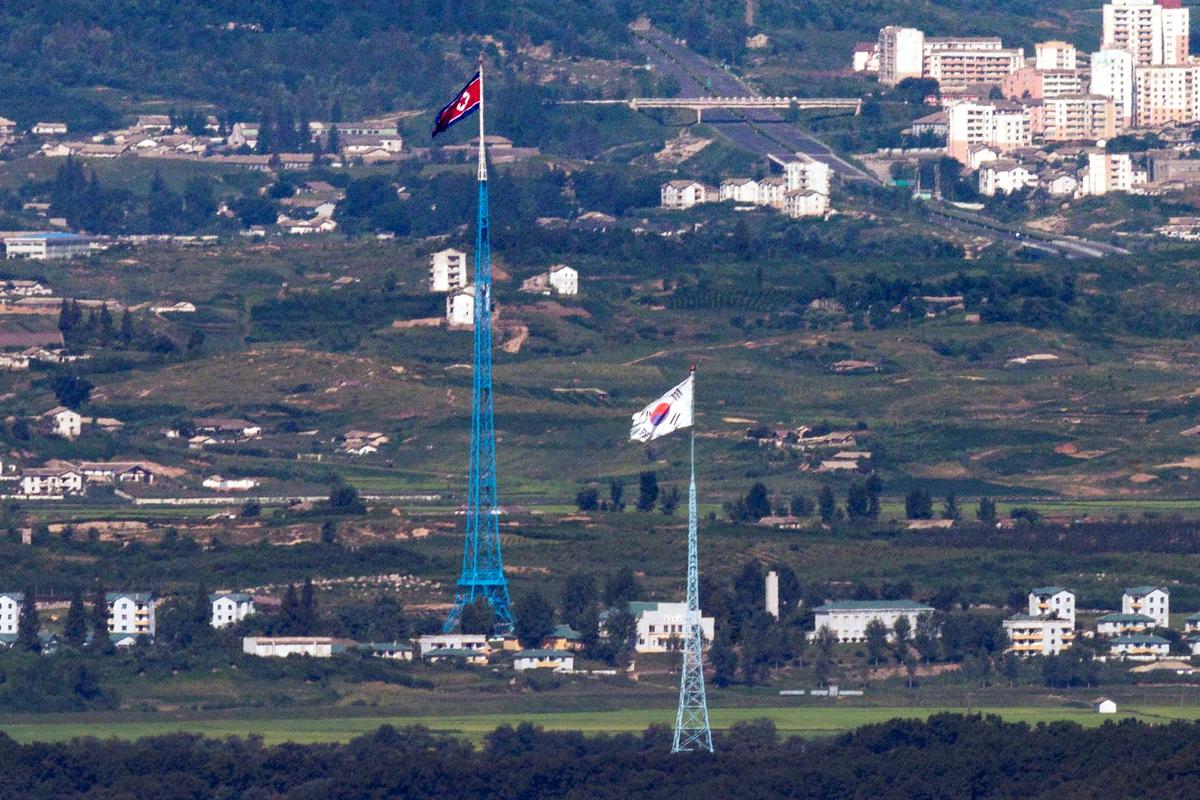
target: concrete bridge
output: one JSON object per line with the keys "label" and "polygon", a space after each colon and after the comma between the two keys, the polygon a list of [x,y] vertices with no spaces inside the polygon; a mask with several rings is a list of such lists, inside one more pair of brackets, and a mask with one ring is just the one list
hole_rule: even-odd
{"label": "concrete bridge", "polygon": [[855,98],[820,98],[741,96],[720,97],[648,98],[632,98],[621,100],[577,100],[555,101],[558,105],[626,105],[633,110],[682,108],[695,111],[697,124],[702,121],[702,112],[707,109],[785,109],[796,108],[802,110],[838,110],[853,111],[856,116],[861,113],[862,100]]}

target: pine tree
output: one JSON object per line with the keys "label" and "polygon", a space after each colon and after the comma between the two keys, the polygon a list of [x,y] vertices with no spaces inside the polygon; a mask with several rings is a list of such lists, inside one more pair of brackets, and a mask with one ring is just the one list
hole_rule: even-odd
{"label": "pine tree", "polygon": [[121,319],[119,337],[127,346],[132,342],[134,335],[134,326],[130,310],[126,307]]}
{"label": "pine tree", "polygon": [[340,134],[336,124],[331,126],[327,137],[326,150],[335,156],[340,154]]}
{"label": "pine tree", "polygon": [[113,320],[111,312],[105,302],[101,307],[98,318],[98,322],[99,334],[103,342],[107,342],[112,338],[113,330]]}
{"label": "pine tree", "polygon": [[301,616],[300,603],[294,584],[289,584],[285,592],[281,605],[281,615],[284,631],[289,634],[301,634],[302,621]]}
{"label": "pine tree", "polygon": [[110,646],[108,618],[109,619],[107,598],[103,586],[97,585],[93,595],[91,619],[93,640],[93,647],[102,650],[107,650]]}
{"label": "pine tree", "polygon": [[336,544],[338,534],[337,525],[332,519],[326,519],[322,525],[321,536],[322,542],[329,545]]}
{"label": "pine tree", "polygon": [[64,626],[64,639],[67,644],[73,647],[80,647],[86,642],[87,628],[87,616],[81,591],[77,589],[73,594],[67,614]]}
{"label": "pine tree", "polygon": [[301,616],[304,626],[304,632],[309,633],[314,629],[317,618],[317,606],[312,581],[310,577],[306,577],[301,592],[300,606]]}
{"label": "pine tree", "polygon": [[41,648],[39,636],[40,622],[36,606],[36,599],[32,588],[27,588],[24,594],[23,603],[19,612],[17,637],[15,646],[19,649],[37,653]]}
{"label": "pine tree", "polygon": [[824,523],[828,524],[833,522],[837,513],[836,499],[832,489],[827,483],[822,488],[818,498],[818,505],[820,517]]}

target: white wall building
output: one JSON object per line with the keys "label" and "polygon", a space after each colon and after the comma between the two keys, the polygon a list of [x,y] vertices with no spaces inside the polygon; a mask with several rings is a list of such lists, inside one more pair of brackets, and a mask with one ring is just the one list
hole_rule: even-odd
{"label": "white wall building", "polygon": [[1169,627],[1169,590],[1164,587],[1144,586],[1126,587],[1122,599],[1122,614],[1143,614],[1153,618],[1159,627]]}
{"label": "white wall building", "polygon": [[1018,614],[1003,621],[1002,625],[1010,643],[1008,651],[1022,657],[1057,655],[1074,644],[1075,635],[1073,623],[1050,616],[1040,615]]}
{"label": "white wall building", "polygon": [[749,178],[731,178],[722,181],[719,188],[719,199],[723,201],[732,200],[737,203],[746,204],[757,204],[759,200],[759,186],[757,181]]}
{"label": "white wall building", "polygon": [[1109,641],[1109,652],[1111,656],[1138,661],[1152,661],[1165,658],[1169,655],[1170,643],[1167,639],[1153,634],[1133,634],[1115,638]]}
{"label": "white wall building", "polygon": [[211,613],[211,627],[220,628],[238,622],[255,613],[253,599],[251,595],[240,593],[216,593],[210,595]]}
{"label": "white wall building", "polygon": [[551,267],[549,271],[549,284],[559,296],[574,296],[578,294],[579,288],[579,280],[577,270],[565,264],[558,264]]}
{"label": "white wall building", "polygon": [[1139,65],[1181,64],[1187,60],[1190,29],[1190,11],[1178,0],[1114,0],[1103,7],[1102,48],[1125,49],[1132,54]]}
{"label": "white wall building", "polygon": [[1088,152],[1088,166],[1083,178],[1082,193],[1088,195],[1102,195],[1112,192],[1131,192],[1135,185],[1135,173],[1130,153],[1108,153],[1104,151]]}
{"label": "white wall building", "polygon": [[909,600],[860,601],[845,600],[829,602],[814,609],[814,630],[809,637],[815,639],[823,628],[828,628],[839,642],[861,642],[866,640],[866,628],[874,620],[880,620],[887,628],[889,639],[893,637],[895,622],[902,617],[907,618],[912,632],[916,630],[918,619],[922,614],[930,614],[934,611],[932,607]]}
{"label": "white wall building", "polygon": [[662,185],[660,192],[660,204],[663,208],[674,209],[687,209],[699,204],[712,201],[717,199],[717,193],[699,181],[679,180],[674,180]]}
{"label": "white wall building", "polygon": [[22,474],[20,480],[21,494],[28,496],[60,496],[81,494],[84,490],[84,480],[82,475],[74,469],[35,468],[26,470]]}
{"label": "white wall building", "polygon": [[[630,602],[629,609],[637,621],[635,651],[641,653],[667,652],[680,649],[686,635],[685,626],[686,603],[650,602]],[[714,635],[714,618],[701,616],[700,624],[702,637],[706,643],[711,642]]]}
{"label": "white wall building", "polygon": [[418,648],[422,656],[432,651],[439,650],[460,650],[477,651],[486,654],[490,652],[490,646],[485,635],[479,634],[444,633],[423,635],[418,640]]}
{"label": "white wall building", "polygon": [[82,415],[70,409],[60,407],[47,412],[51,425],[51,432],[55,435],[69,439],[75,439],[81,434],[82,424]]}
{"label": "white wall building", "polygon": [[824,217],[829,211],[829,200],[828,195],[809,190],[796,190],[785,192],[783,210],[784,214],[792,218],[813,217]]}
{"label": "white wall building", "polygon": [[110,633],[154,636],[156,631],[155,611],[159,600],[150,593],[138,592],[127,593],[111,592],[106,595],[108,610],[108,628]]}
{"label": "white wall building", "polygon": [[87,237],[65,232],[47,232],[6,236],[3,240],[6,258],[27,258],[35,260],[43,260],[69,258],[90,253],[90,241]]}
{"label": "white wall building", "polygon": [[1156,622],[1154,618],[1143,614],[1132,614],[1110,613],[1097,619],[1096,628],[1097,634],[1104,636],[1120,636],[1128,634],[1143,633],[1156,627]]}
{"label": "white wall building", "polygon": [[1038,186],[1038,176],[1028,168],[1017,162],[1009,160],[998,160],[985,164],[979,171],[979,194],[990,197],[999,194],[1008,194],[1028,188],[1032,188]]}
{"label": "white wall building", "polygon": [[787,162],[784,166],[784,175],[787,191],[797,190],[814,191],[821,194],[830,195],[832,170],[825,162],[811,161]]}
{"label": "white wall building", "polygon": [[474,284],[460,289],[453,290],[447,295],[446,304],[446,317],[448,325],[455,327],[470,327],[474,325],[475,319],[475,298],[476,288]]}
{"label": "white wall building", "polygon": [[979,145],[992,146],[999,154],[1032,145],[1032,119],[1028,108],[1015,103],[1001,102],[983,104],[965,102],[955,104],[948,109],[947,153],[964,164],[968,163],[970,147]]}
{"label": "white wall building", "polygon": [[571,651],[561,650],[529,650],[516,653],[513,658],[513,669],[519,672],[534,669],[550,669],[556,672],[568,672],[574,670],[574,655]]}
{"label": "white wall building", "polygon": [[1134,62],[1132,54],[1122,49],[1107,49],[1093,53],[1091,59],[1091,77],[1089,90],[1091,94],[1113,99],[1118,122],[1121,126],[1126,127],[1132,123],[1135,109],[1134,98]]}
{"label": "white wall building", "polygon": [[1056,586],[1046,586],[1032,588],[1028,597],[1028,612],[1030,616],[1053,615],[1062,620],[1069,622],[1073,628],[1075,624],[1075,595],[1064,587]]}
{"label": "white wall building", "polygon": [[1035,67],[1038,71],[1055,70],[1075,70],[1077,66],[1077,52],[1074,45],[1061,41],[1048,41],[1035,44]]}
{"label": "white wall building", "polygon": [[1200,119],[1200,65],[1173,65],[1169,66],[1135,66],[1134,71],[1134,123],[1142,127],[1156,127],[1172,122],[1190,122]]}
{"label": "white wall building", "polygon": [[0,636],[9,637],[15,637],[18,631],[20,613],[24,602],[24,594],[19,592],[5,592],[0,594]]}
{"label": "white wall building", "polygon": [[464,287],[467,283],[467,273],[466,254],[451,247],[431,254],[430,258],[429,279],[429,291],[443,293]]}
{"label": "white wall building", "polygon": [[920,29],[888,26],[880,30],[877,47],[879,59],[879,79],[881,83],[892,86],[907,78],[922,78],[924,63],[925,37]]}
{"label": "white wall building", "polygon": [[354,642],[328,637],[244,637],[243,642],[243,653],[259,657],[274,657],[305,656],[317,658],[328,658],[335,654],[347,652]]}

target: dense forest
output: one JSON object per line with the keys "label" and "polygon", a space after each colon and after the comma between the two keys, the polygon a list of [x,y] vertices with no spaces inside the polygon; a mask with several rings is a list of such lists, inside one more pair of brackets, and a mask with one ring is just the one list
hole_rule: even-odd
{"label": "dense forest", "polygon": [[1163,800],[1190,800],[1200,794],[1200,725],[1179,723],[1155,727],[1129,720],[1088,730],[1070,722],[1031,727],[1003,722],[995,717],[946,715],[923,722],[898,720],[866,727],[824,743],[798,739],[780,740],[771,722],[740,723],[716,738],[717,753],[669,756],[670,730],[655,727],[639,735],[585,737],[578,733],[548,733],[529,725],[496,729],[478,750],[464,741],[418,728],[398,730],[389,726],[343,745],[282,745],[268,748],[257,738],[213,740],[182,734],[130,742],[84,739],[62,744],[19,744],[0,734],[0,755],[6,767],[0,779],[0,798],[138,797],[144,800],[196,798],[282,798],[334,800],[368,798],[606,798],[788,798],[820,800],[946,798],[1048,800],[1153,797]]}

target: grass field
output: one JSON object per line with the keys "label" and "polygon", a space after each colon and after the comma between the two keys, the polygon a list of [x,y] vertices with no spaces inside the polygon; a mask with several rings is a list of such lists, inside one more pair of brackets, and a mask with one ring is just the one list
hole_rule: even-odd
{"label": "grass field", "polygon": [[[66,722],[1,724],[0,730],[20,742],[60,741],[82,736],[131,739],[184,731],[215,737],[258,735],[268,744],[285,743],[343,742],[372,731],[385,724],[401,727],[421,725],[436,731],[461,735],[476,743],[498,726],[529,722],[550,730],[577,730],[589,734],[638,732],[652,725],[672,725],[674,718],[673,708],[620,710],[622,711],[419,716],[384,716],[130,722]],[[1200,708],[1193,706],[1152,706],[1122,709],[1115,717],[1097,715],[1090,708],[1029,706],[999,708],[903,707],[807,707],[713,708],[710,715],[714,729],[725,729],[737,723],[765,718],[771,720],[782,735],[827,736],[895,718],[925,718],[940,712],[996,714],[1008,721],[1032,724],[1068,721],[1091,727],[1113,719],[1135,718],[1150,723],[1200,720]]]}

